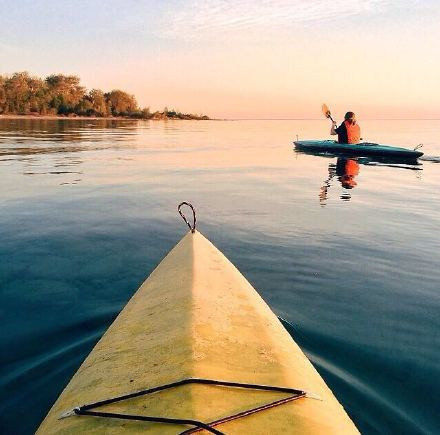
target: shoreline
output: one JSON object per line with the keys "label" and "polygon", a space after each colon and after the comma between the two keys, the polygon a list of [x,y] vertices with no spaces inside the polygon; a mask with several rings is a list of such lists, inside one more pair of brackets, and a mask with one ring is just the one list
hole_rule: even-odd
{"label": "shoreline", "polygon": [[[48,120],[122,120],[153,121],[175,120],[178,121],[190,120],[197,121],[207,121],[205,120],[214,121],[319,121],[323,119],[319,118],[219,118],[199,119],[195,118],[187,119],[175,118],[171,117],[165,118],[156,118],[152,117],[147,119],[139,118],[107,116],[108,117],[88,116],[75,116],[53,115],[19,115],[13,114],[9,115],[0,114],[0,119],[25,119]],[[367,118],[363,121],[439,121],[440,118],[380,118],[376,119],[372,118]]]}
{"label": "shoreline", "polygon": [[[107,117],[87,116],[75,116],[53,115],[19,115],[15,114],[7,115],[0,114],[0,119],[14,119],[47,120],[116,120],[139,121],[158,121],[171,120],[182,121],[186,120],[201,121],[206,121],[203,119],[199,119],[195,118],[189,119],[184,119],[171,117],[155,118],[154,117],[146,119],[140,118],[108,116]],[[211,120],[216,120],[214,119],[208,119]]]}

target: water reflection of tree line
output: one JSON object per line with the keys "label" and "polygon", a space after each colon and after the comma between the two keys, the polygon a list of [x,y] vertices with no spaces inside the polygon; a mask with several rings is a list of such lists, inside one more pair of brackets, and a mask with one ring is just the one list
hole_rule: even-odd
{"label": "water reflection of tree line", "polygon": [[[0,163],[13,161],[22,162],[24,175],[55,175],[61,177],[60,184],[76,184],[81,181],[82,170],[77,168],[84,162],[79,153],[87,151],[98,151],[108,149],[114,150],[125,149],[133,147],[133,136],[137,135],[138,121],[134,120],[113,120],[109,119],[79,120],[33,119],[2,119],[0,125]],[[70,180],[62,177],[69,174],[74,175],[74,179]],[[44,156],[53,156],[50,160]]]}
{"label": "water reflection of tree line", "polygon": [[[137,134],[137,121],[127,120],[77,120],[73,121],[38,119],[4,119],[1,124],[0,137],[0,155],[17,155],[90,151],[106,148],[118,149],[122,147],[116,143],[127,142]],[[23,144],[32,143],[31,147],[11,147],[11,141],[15,144]],[[90,146],[90,143],[100,143],[105,141],[107,146]],[[68,146],[53,145],[58,142],[69,142]],[[111,135],[111,142],[109,142],[109,130],[114,131]]]}

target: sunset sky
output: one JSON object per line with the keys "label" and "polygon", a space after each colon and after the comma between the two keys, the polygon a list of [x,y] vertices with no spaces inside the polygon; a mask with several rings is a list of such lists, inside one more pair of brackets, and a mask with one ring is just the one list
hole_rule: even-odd
{"label": "sunset sky", "polygon": [[15,2],[0,0],[0,75],[25,70],[41,77],[56,72],[79,75],[87,88],[97,87],[106,90],[120,88],[136,95],[140,105],[160,109],[166,106],[180,110],[230,118],[319,118],[321,104],[325,101],[340,118],[346,110],[353,110],[362,118],[440,118],[440,0],[273,0],[165,0],[161,1],[23,0]]}

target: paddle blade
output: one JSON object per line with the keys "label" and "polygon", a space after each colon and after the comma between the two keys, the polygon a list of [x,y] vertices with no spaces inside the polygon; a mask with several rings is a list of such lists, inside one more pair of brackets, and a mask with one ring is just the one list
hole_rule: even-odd
{"label": "paddle blade", "polygon": [[324,115],[325,116],[327,117],[325,118],[331,118],[331,113],[327,105],[325,104],[323,104],[322,107],[322,111]]}

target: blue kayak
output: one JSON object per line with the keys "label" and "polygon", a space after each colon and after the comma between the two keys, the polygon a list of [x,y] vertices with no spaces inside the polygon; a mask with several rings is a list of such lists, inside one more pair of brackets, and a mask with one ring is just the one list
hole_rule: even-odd
{"label": "blue kayak", "polygon": [[296,149],[301,150],[334,153],[340,153],[348,155],[365,156],[376,156],[391,157],[407,159],[416,159],[424,154],[422,152],[415,150],[411,150],[404,148],[385,145],[372,143],[346,144],[339,143],[331,140],[306,140],[304,141],[296,141],[294,142]]}

